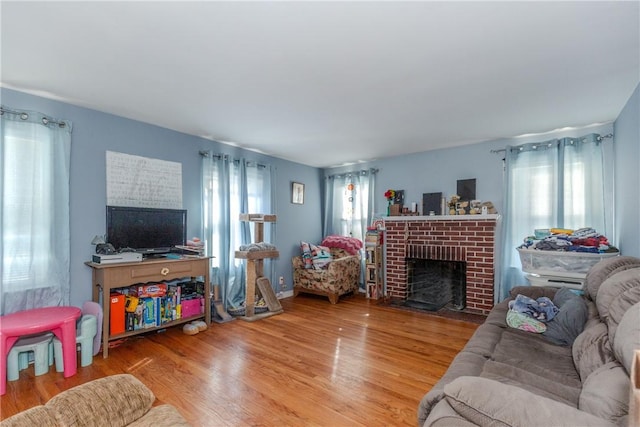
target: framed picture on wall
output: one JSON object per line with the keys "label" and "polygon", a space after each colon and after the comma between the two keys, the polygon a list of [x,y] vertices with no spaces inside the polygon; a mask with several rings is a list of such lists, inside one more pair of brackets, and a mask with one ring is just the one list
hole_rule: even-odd
{"label": "framed picture on wall", "polygon": [[296,182],[292,182],[292,203],[295,204],[303,204],[304,202],[304,184]]}

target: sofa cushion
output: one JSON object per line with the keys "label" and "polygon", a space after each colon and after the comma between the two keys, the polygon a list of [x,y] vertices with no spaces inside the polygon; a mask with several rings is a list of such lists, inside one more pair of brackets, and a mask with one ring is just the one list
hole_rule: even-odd
{"label": "sofa cushion", "polygon": [[614,361],[606,364],[600,367],[587,378],[583,385],[579,401],[579,409],[621,425],[628,413],[629,389],[629,377],[624,368],[618,362]]}
{"label": "sofa cushion", "polygon": [[531,384],[529,390],[539,395],[553,398],[577,407],[581,384],[580,378],[576,370],[570,348],[553,344],[538,334],[532,334],[508,328],[504,330],[491,356],[491,360],[486,362],[483,368],[482,376],[512,385],[518,384],[526,388]]}
{"label": "sofa cushion", "polygon": [[636,303],[625,313],[617,328],[613,343],[613,351],[617,360],[621,363],[627,373],[630,373],[634,357],[634,351],[640,348],[640,303]]}
{"label": "sofa cushion", "polygon": [[556,401],[562,402],[573,407],[577,407],[581,389],[581,385],[579,381],[567,378],[566,376],[554,372],[548,369],[543,369],[534,365],[529,366],[523,365],[522,367],[500,362],[492,361],[488,361],[484,366],[483,372],[479,375],[483,378],[491,379],[501,383],[519,387],[537,395],[550,398]]}
{"label": "sofa cushion", "polygon": [[610,427],[614,425],[602,419],[550,399],[531,393],[525,389],[504,384],[484,378],[472,377],[460,377],[444,387],[446,399],[456,412],[477,425],[492,426],[557,426]]}
{"label": "sofa cushion", "polygon": [[571,346],[576,338],[584,329],[585,324],[589,316],[588,308],[583,298],[575,294],[566,288],[561,288],[554,297],[553,301],[555,305],[559,307],[559,311],[553,319],[547,323],[547,329],[542,334],[545,338],[558,345]]}
{"label": "sofa cushion", "polygon": [[618,256],[604,259],[595,264],[588,272],[585,279],[585,285],[586,293],[592,300],[596,301],[599,288],[608,277],[620,271],[623,271],[627,269],[640,267],[640,259],[638,258],[627,256]]}
{"label": "sofa cushion", "polygon": [[27,426],[48,427],[57,427],[60,425],[56,419],[55,414],[52,410],[42,405],[40,405],[29,409],[14,415],[6,419],[1,422],[2,427],[23,427]]}
{"label": "sofa cushion", "polygon": [[593,372],[600,367],[607,363],[615,360],[612,347],[609,340],[607,328],[602,321],[586,329],[575,339],[572,348],[574,362],[583,382]]}
{"label": "sofa cushion", "polygon": [[611,276],[604,281],[599,289],[596,302],[601,319],[607,323],[610,342],[614,342],[614,339],[617,327],[623,316],[631,306],[640,301],[640,267],[619,272]]}
{"label": "sofa cushion", "polygon": [[72,388],[53,397],[50,401],[46,403],[46,407],[54,411],[60,425],[77,426],[92,426],[96,424],[96,420],[109,420],[109,426],[126,426],[144,415],[151,407],[155,399],[154,394],[145,385],[132,375],[126,374],[120,374],[98,379]]}

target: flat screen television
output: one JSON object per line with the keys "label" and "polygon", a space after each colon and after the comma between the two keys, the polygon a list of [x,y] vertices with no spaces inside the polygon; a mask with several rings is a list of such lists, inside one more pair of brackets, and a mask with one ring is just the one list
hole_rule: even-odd
{"label": "flat screen television", "polygon": [[116,206],[106,206],[106,242],[112,244],[117,251],[128,250],[148,255],[168,253],[177,245],[184,245],[186,241],[187,210],[128,207]]}

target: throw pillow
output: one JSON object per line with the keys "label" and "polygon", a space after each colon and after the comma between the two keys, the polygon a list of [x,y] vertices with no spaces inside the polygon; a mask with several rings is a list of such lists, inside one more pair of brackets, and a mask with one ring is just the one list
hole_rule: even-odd
{"label": "throw pillow", "polygon": [[309,244],[312,262],[314,269],[321,269],[326,267],[328,263],[332,260],[331,254],[329,248],[319,245]]}
{"label": "throw pillow", "polygon": [[553,319],[546,324],[547,329],[542,335],[550,341],[556,344],[566,346],[571,346],[576,338],[583,330],[588,317],[588,306],[581,296],[575,294],[567,288],[561,288],[556,294],[553,301],[555,305],[559,307],[559,311]]}
{"label": "throw pillow", "polygon": [[362,241],[356,238],[344,236],[335,235],[331,235],[326,237],[321,243],[321,245],[326,247],[333,248],[339,248],[344,250],[351,255],[356,255],[362,247]]}
{"label": "throw pillow", "polygon": [[300,243],[301,253],[302,251],[301,257],[303,261],[304,267],[305,269],[309,269],[313,268],[313,261],[311,255],[311,253],[310,244],[306,242],[302,241]]}

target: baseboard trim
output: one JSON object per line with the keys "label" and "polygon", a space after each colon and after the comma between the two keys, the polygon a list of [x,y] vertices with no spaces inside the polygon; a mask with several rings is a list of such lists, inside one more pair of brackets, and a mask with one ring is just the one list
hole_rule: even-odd
{"label": "baseboard trim", "polygon": [[289,297],[293,297],[293,290],[288,290],[286,291],[278,292],[277,294],[277,298],[280,299],[288,298]]}

